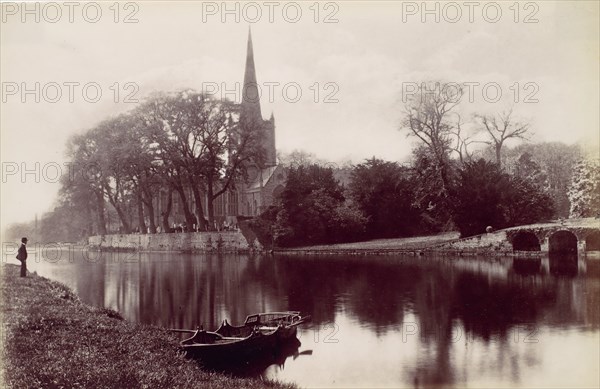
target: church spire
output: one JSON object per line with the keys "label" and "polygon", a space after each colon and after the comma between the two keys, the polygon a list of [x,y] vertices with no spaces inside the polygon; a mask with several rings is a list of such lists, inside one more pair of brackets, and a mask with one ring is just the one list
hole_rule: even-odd
{"label": "church spire", "polygon": [[249,28],[248,37],[247,53],[243,87],[242,90],[242,97],[239,123],[248,130],[258,132],[260,139],[261,146],[264,151],[264,157],[262,161],[258,162],[261,167],[271,167],[277,164],[276,156],[275,135],[275,127],[273,115],[269,121],[263,121],[260,104],[260,89],[257,83],[253,51],[251,32]]}
{"label": "church spire", "polygon": [[260,105],[260,96],[256,76],[252,40],[250,27],[249,26],[248,34],[247,53],[243,87],[242,91],[241,114],[241,120],[262,120],[262,117]]}

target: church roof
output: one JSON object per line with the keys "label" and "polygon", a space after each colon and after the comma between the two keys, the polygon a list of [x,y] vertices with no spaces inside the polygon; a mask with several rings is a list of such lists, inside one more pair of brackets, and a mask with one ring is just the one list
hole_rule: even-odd
{"label": "church roof", "polygon": [[247,189],[250,191],[259,189],[265,187],[270,180],[274,175],[275,171],[278,169],[279,165],[273,166],[259,170],[257,175],[255,179],[249,183]]}

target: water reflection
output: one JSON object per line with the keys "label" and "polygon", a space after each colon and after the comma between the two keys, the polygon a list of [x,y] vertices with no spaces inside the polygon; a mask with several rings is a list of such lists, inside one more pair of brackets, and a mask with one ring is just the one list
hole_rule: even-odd
{"label": "water reflection", "polygon": [[198,364],[204,368],[229,374],[238,377],[251,377],[263,375],[268,368],[272,374],[284,369],[286,360],[291,357],[294,360],[299,357],[305,355],[312,355],[312,350],[298,351],[301,344],[300,340],[295,337],[274,348],[267,349],[249,359],[227,363],[222,362],[219,364],[207,366],[204,362],[198,360]]}
{"label": "water reflection", "polygon": [[[318,257],[211,256],[163,254],[106,254],[96,262],[82,261],[34,264],[35,271],[71,285],[85,302],[118,310],[129,320],[174,328],[216,328],[225,317],[233,324],[242,324],[246,315],[257,312],[294,309],[312,315],[313,323],[298,330],[301,347],[262,360],[235,375],[256,375],[295,382],[302,386],[372,387],[377,386],[542,386],[579,383],[597,387],[598,346],[600,323],[600,262],[567,257],[496,259],[457,258],[367,257],[355,258]],[[562,358],[566,351],[582,357]]]}
{"label": "water reflection", "polygon": [[573,277],[577,276],[579,269],[579,264],[584,262],[583,260],[579,263],[577,253],[549,253],[549,259],[548,257],[550,272],[551,274],[556,276]]}

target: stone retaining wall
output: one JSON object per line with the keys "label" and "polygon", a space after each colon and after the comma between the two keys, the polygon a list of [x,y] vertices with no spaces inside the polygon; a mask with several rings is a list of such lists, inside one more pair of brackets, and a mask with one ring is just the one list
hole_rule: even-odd
{"label": "stone retaining wall", "polygon": [[436,249],[450,249],[469,250],[473,249],[495,251],[512,251],[512,244],[507,240],[506,231],[499,231],[497,232],[483,234],[446,243],[436,247]]}
{"label": "stone retaining wall", "polygon": [[88,243],[92,249],[123,251],[176,251],[199,252],[241,252],[260,251],[262,248],[258,241],[249,242],[240,231],[224,231],[222,232],[165,233],[157,234],[119,234],[96,236],[92,236],[88,238]]}

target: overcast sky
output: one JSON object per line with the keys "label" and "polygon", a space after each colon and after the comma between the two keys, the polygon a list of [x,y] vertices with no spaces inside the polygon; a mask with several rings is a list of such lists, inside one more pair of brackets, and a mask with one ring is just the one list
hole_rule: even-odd
{"label": "overcast sky", "polygon": [[[428,79],[471,84],[471,92],[463,97],[459,110],[465,121],[474,113],[497,113],[514,106],[515,115],[532,123],[536,141],[582,142],[597,145],[599,128],[599,14],[597,1],[521,2],[516,8],[511,1],[465,7],[464,2],[446,3],[428,4],[433,13],[425,14],[420,2],[350,2],[277,4],[272,8],[262,2],[252,3],[259,7],[228,3],[234,14],[223,15],[222,2],[133,2],[110,8],[113,2],[101,3],[101,17],[93,6],[55,7],[29,5],[32,14],[24,13],[21,4],[2,3],[1,62],[2,98],[1,123],[1,145],[3,169],[1,225],[30,220],[37,214],[50,210],[58,192],[58,183],[52,183],[56,165],[66,163],[65,146],[69,136],[87,130],[106,117],[134,108],[136,102],[152,91],[207,87],[234,91],[243,79],[248,29],[252,28],[257,78],[263,92],[261,101],[264,118],[275,115],[277,149],[285,153],[300,148],[329,161],[358,161],[371,156],[400,161],[408,159],[412,142],[400,128],[403,90]],[[15,167],[35,170],[38,161],[40,177],[10,173]],[[498,90],[503,96],[494,103]],[[103,95],[95,102],[98,89]],[[35,92],[23,94],[24,87]]]}

